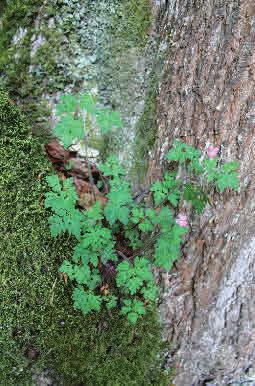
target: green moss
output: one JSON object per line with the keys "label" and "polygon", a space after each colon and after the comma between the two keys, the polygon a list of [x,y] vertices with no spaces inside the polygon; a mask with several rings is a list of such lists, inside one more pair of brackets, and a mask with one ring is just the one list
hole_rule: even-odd
{"label": "green moss", "polygon": [[31,23],[38,13],[41,4],[41,0],[6,0],[1,6],[2,22],[2,26],[0,32],[0,38],[1,46],[7,47],[11,42],[12,37],[14,36],[18,27],[25,27],[31,24]]}
{"label": "green moss", "polygon": [[161,350],[160,327],[156,311],[149,314],[132,328],[125,319],[113,313],[109,314],[104,313],[83,317],[80,313],[73,310],[71,296],[71,284],[65,285],[58,273],[58,268],[61,261],[70,255],[72,241],[62,237],[54,241],[50,236],[46,213],[43,204],[43,196],[47,188],[44,182],[44,176],[52,171],[45,157],[42,146],[31,134],[27,124],[17,107],[11,102],[6,94],[0,91],[0,147],[1,151],[0,164],[1,171],[0,184],[0,267],[1,289],[0,326],[1,330],[0,341],[0,385],[26,386],[32,384],[32,372],[39,368],[54,368],[57,372],[59,379],[57,384],[72,385],[107,385],[111,386],[134,385],[167,385],[166,377],[160,368],[160,361],[157,357]]}
{"label": "green moss", "polygon": [[116,17],[113,18],[112,29],[112,33],[115,38],[121,39],[124,45],[120,46],[120,49],[122,49],[126,46],[133,47],[138,47],[142,49],[146,46],[148,39],[149,31],[152,21],[152,14],[151,5],[149,0],[140,0],[139,2],[136,0],[122,0],[119,5],[117,12]]}
{"label": "green moss", "polygon": [[153,149],[155,141],[157,129],[157,123],[156,118],[157,110],[156,106],[158,91],[158,86],[159,78],[154,68],[150,76],[150,80],[146,94],[145,98],[144,107],[143,113],[138,122],[136,128],[135,153],[134,169],[132,172],[137,179],[142,185],[145,174],[148,169],[149,151]]}
{"label": "green moss", "polygon": [[[34,20],[42,12],[48,13],[48,18],[53,10],[48,6],[43,6],[40,0],[33,1],[29,0],[16,0],[14,1],[7,1],[2,11],[2,21],[0,31],[0,50],[2,53],[0,60],[0,71],[3,75],[0,80],[5,89],[7,89],[14,100],[22,101],[22,111],[29,117],[29,121],[33,126],[37,134],[45,135],[47,116],[49,116],[49,111],[45,103],[42,102],[42,96],[45,92],[49,94],[58,91],[60,87],[60,82],[63,89],[63,81],[68,81],[68,78],[58,74],[58,70],[56,66],[56,59],[61,49],[61,34],[53,29],[49,30],[47,23],[43,24],[40,29],[40,33],[45,37],[46,43],[43,43],[33,58],[31,55],[31,49],[32,39],[37,35],[34,26]],[[26,29],[25,34],[21,41],[15,45],[12,40],[20,27]]]}

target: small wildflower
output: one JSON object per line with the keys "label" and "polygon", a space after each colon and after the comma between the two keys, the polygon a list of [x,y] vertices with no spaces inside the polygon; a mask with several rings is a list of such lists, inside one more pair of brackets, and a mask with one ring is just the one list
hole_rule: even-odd
{"label": "small wildflower", "polygon": [[176,220],[176,224],[177,224],[182,227],[188,227],[188,219],[186,215],[185,214],[181,214],[181,213],[177,216]]}
{"label": "small wildflower", "polygon": [[210,159],[212,159],[216,157],[219,151],[219,147],[215,147],[211,145],[207,148],[207,154]]}

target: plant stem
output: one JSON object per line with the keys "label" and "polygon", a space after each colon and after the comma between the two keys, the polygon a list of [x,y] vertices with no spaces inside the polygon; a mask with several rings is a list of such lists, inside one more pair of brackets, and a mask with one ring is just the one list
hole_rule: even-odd
{"label": "plant stem", "polygon": [[91,166],[88,159],[88,145],[87,147],[88,133],[87,136],[85,131],[86,129],[86,112],[84,109],[83,114],[83,121],[84,137],[85,153],[86,153],[85,157],[88,167],[89,180],[90,182],[91,187],[94,200],[96,203],[96,198],[94,190],[94,182],[91,170]]}

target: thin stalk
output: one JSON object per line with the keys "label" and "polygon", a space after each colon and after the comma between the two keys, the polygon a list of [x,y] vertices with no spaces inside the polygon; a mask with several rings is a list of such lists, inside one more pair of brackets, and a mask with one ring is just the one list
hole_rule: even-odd
{"label": "thin stalk", "polygon": [[96,202],[96,198],[94,190],[94,181],[91,170],[91,166],[88,159],[88,147],[87,145],[88,135],[86,135],[86,112],[84,109],[83,114],[83,121],[84,139],[85,153],[85,157],[88,167],[89,180],[90,182],[91,187],[94,200],[94,202]]}

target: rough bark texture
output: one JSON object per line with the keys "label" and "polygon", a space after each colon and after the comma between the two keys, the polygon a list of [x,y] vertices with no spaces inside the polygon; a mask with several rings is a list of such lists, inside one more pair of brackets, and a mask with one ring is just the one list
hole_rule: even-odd
{"label": "rough bark texture", "polygon": [[183,249],[183,256],[172,271],[162,275],[164,291],[161,307],[166,337],[173,343],[168,366],[176,366],[175,384],[180,386],[203,385],[223,385],[250,379],[255,379],[255,201],[254,197],[255,179],[254,143],[255,127],[255,5],[254,1],[240,0],[170,0],[162,2],[161,37],[162,41],[172,34],[172,46],[166,61],[158,99],[158,132],[155,152],[149,173],[153,177],[164,168],[163,156],[171,145],[173,138],[179,138],[203,149],[207,143],[221,146],[221,156],[224,161],[237,160],[241,163],[240,172],[240,193],[227,192],[221,197],[215,192],[213,206],[207,207],[204,214],[192,224],[196,227],[190,233],[190,237]]}

